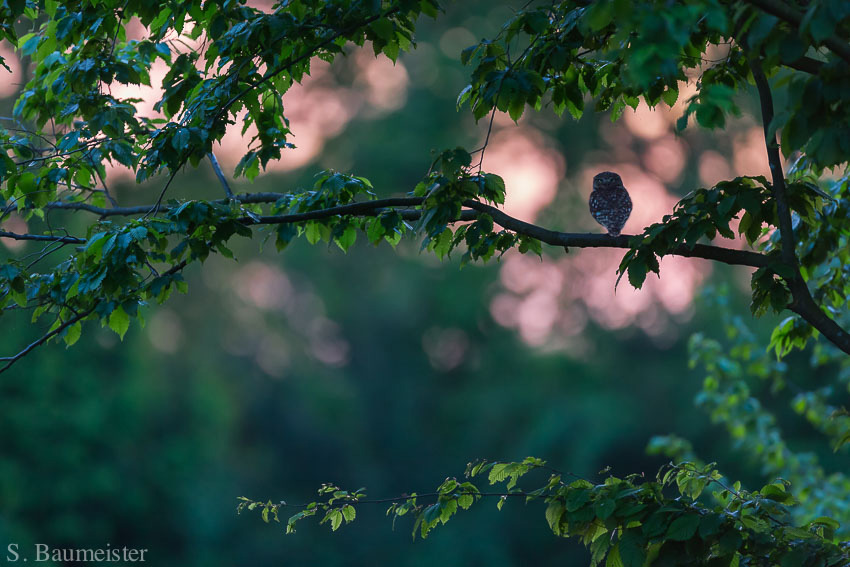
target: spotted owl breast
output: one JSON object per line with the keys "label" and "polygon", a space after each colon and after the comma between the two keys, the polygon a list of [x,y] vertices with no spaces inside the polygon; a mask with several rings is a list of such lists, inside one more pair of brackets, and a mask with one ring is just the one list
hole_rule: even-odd
{"label": "spotted owl breast", "polygon": [[618,236],[630,215],[632,208],[632,203],[627,192],[624,187],[605,190],[594,190],[591,194],[589,202],[590,211],[595,220],[604,227],[611,236]]}

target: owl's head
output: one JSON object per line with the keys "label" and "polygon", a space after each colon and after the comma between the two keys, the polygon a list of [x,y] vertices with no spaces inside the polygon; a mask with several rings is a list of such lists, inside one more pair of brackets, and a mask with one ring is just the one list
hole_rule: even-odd
{"label": "owl's head", "polygon": [[593,190],[608,190],[622,187],[622,181],[620,176],[616,173],[608,171],[603,171],[594,176],[593,181]]}

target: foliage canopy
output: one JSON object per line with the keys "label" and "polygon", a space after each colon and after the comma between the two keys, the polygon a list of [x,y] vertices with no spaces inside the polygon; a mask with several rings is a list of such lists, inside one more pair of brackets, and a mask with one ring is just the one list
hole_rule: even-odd
{"label": "foliage canopy", "polygon": [[[37,228],[25,234],[0,231],[0,237],[46,242],[38,256],[11,258],[0,267],[0,308],[32,310],[32,319],[49,327],[40,339],[5,359],[6,368],[52,338],[74,345],[87,321],[98,321],[123,336],[146,302],[165,302],[173,290],[186,291],[181,271],[215,253],[231,258],[231,239],[262,234],[283,250],[294,238],[335,243],[347,251],[362,234],[372,243],[396,245],[407,232],[422,237],[422,248],[443,257],[458,249],[464,262],[487,260],[513,249],[541,254],[543,243],[563,247],[614,247],[627,249],[619,270],[637,288],[670,253],[753,267],[752,312],[790,312],[774,332],[770,343],[779,358],[821,336],[814,348],[818,364],[850,354],[847,311],[850,222],[850,97],[850,5],[841,0],[527,2],[496,35],[464,50],[460,57],[470,68],[470,81],[456,101],[480,120],[504,111],[517,121],[526,111],[547,108],[578,120],[589,102],[616,121],[627,107],[676,103],[682,82],[696,82],[697,89],[677,127],[723,128],[728,118],[747,111],[744,95],[755,87],[772,177],[739,177],[693,191],[668,215],[638,235],[615,237],[554,231],[513,219],[497,208],[508,189],[502,179],[481,169],[488,142],[474,152],[459,147],[439,153],[424,178],[403,197],[382,196],[369,180],[351,173],[323,171],[310,189],[234,195],[222,175],[223,199],[186,200],[174,182],[179,170],[213,158],[214,146],[237,121],[257,130],[235,172],[251,180],[292,145],[283,96],[309,73],[314,58],[328,61],[369,43],[376,56],[395,58],[415,46],[415,25],[421,16],[440,17],[437,0],[282,2],[266,13],[240,2],[44,1],[5,1],[0,9],[0,33],[31,61],[29,78],[7,127],[0,131],[3,216],[19,214]],[[546,518],[555,536],[579,537],[590,547],[595,565],[675,564],[694,559],[711,564],[839,565],[849,562],[837,520],[812,514],[826,498],[793,494],[788,483],[779,479],[752,493],[728,483],[712,465],[685,463],[668,467],[652,482],[635,476],[594,483],[552,470],[541,488],[527,492],[516,487],[525,474],[547,469],[543,461],[530,458],[518,463],[478,463],[468,470],[469,481],[447,480],[423,504],[418,496],[397,498],[388,512],[395,517],[412,513],[421,536],[486,495],[471,480],[484,473],[492,484],[507,482],[499,500],[517,496],[546,502]],[[738,378],[753,369],[753,348],[734,349],[728,365],[722,348],[695,338],[695,353],[709,352],[703,401],[716,420],[735,427]],[[364,494],[325,485],[318,500],[291,518],[286,526],[320,512],[333,529],[353,519]],[[148,205],[121,206],[105,185],[107,161],[132,168],[138,180],[159,183]],[[113,85],[150,85],[150,68],[159,59],[170,66],[153,116],[142,115],[131,100],[112,96]],[[850,436],[844,420],[829,420],[824,398],[812,393],[799,401],[840,448]],[[77,212],[92,215],[84,233],[71,234],[56,217]],[[282,505],[245,500],[242,505],[276,519]],[[830,494],[850,495],[844,476],[822,479]],[[778,477],[789,470],[787,455],[764,454]],[[736,239],[736,232],[747,240],[747,251],[709,243],[717,238]],[[687,458],[686,445],[670,438],[657,446]],[[127,23],[136,17],[146,29],[144,38],[128,38]],[[187,48],[183,39],[201,41],[202,49]],[[722,59],[707,60],[714,47],[722,49]],[[771,433],[755,428],[756,445]],[[760,360],[766,374],[776,369]],[[780,151],[791,165],[784,171]]]}

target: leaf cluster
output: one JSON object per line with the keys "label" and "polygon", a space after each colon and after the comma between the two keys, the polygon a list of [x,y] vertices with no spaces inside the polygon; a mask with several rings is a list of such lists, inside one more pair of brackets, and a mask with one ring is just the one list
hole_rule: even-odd
{"label": "leaf cluster", "polygon": [[[426,537],[433,528],[448,521],[460,509],[467,509],[482,498],[496,497],[499,510],[510,497],[543,503],[545,520],[555,536],[580,540],[591,551],[591,565],[624,566],[700,564],[707,565],[839,565],[848,562],[847,551],[834,541],[838,523],[828,518],[818,518],[799,527],[791,524],[789,509],[795,502],[788,482],[778,481],[766,485],[756,492],[744,491],[738,482],[730,486],[712,465],[702,466],[686,463],[663,467],[655,480],[648,481],[637,475],[621,478],[610,476],[598,484],[584,479],[564,480],[564,474],[549,467],[540,459],[531,457],[519,462],[476,462],[467,467],[465,483],[449,477],[434,493],[393,498],[387,513],[394,518],[414,514],[413,536]],[[361,491],[351,494],[324,486],[319,493],[331,495],[326,501],[310,503],[287,521],[287,533],[291,533],[295,523],[320,511],[325,512],[322,522],[330,521],[333,531],[355,514],[342,512],[349,506],[381,502],[360,498]],[[270,514],[276,519],[284,504],[260,503],[243,497],[238,509],[260,509],[266,522]],[[529,473],[549,471],[545,481],[533,491],[518,487]],[[472,481],[484,475],[490,485],[504,485],[503,492],[483,492]],[[701,497],[709,492],[713,504]]]}

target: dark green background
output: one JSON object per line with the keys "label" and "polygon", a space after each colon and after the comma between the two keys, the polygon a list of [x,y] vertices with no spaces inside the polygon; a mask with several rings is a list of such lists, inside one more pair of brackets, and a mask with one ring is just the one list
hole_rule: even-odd
{"label": "dark green background", "polygon": [[[541,505],[510,502],[498,513],[493,502],[482,502],[424,540],[411,541],[410,524],[400,520],[393,531],[383,505],[360,506],[356,522],[332,535],[328,527],[304,521],[295,535],[285,536],[281,525],[264,525],[257,514],[235,515],[237,496],[308,503],[322,481],[353,489],[365,486],[373,498],[434,489],[447,476],[461,476],[467,462],[476,458],[512,460],[534,454],[565,470],[588,476],[609,465],[617,475],[643,471],[652,476],[663,459],[644,455],[650,436],[674,432],[692,439],[703,457],[724,463],[727,471],[755,479],[757,473],[691,405],[702,376],[687,369],[686,337],[696,328],[719,335],[718,314],[702,307],[669,348],[661,350],[637,329],[609,333],[591,325],[584,331],[596,354],[586,360],[534,350],[491,320],[487,304],[499,288],[497,263],[460,269],[456,261],[436,263],[409,240],[400,245],[407,253],[369,246],[362,237],[347,256],[334,247],[299,242],[277,255],[270,244],[258,255],[259,237],[235,249],[241,266],[255,258],[281,268],[298,291],[317,294],[350,347],[349,364],[335,369],[314,360],[296,320],[274,311],[265,313],[239,302],[227,276],[234,264],[217,257],[186,273],[191,292],[168,301],[183,331],[182,347],[172,356],[153,349],[147,331],[134,324],[121,344],[111,331],[86,326],[82,340],[70,350],[55,344],[40,349],[0,377],[0,564],[8,543],[19,543],[24,556],[35,542],[57,547],[132,547],[149,549],[149,564],[193,566],[268,565],[585,565],[588,556],[580,545],[555,538],[547,528]],[[291,174],[262,176],[247,190],[278,191],[309,184],[315,171],[349,161],[351,171],[370,178],[381,196],[410,189],[427,168],[431,149],[480,144],[482,130],[454,106],[464,68],[435,48],[438,88],[418,86],[414,72],[405,108],[377,119],[355,118],[314,163]],[[254,309],[256,341],[271,330],[286,343],[291,363],[281,379],[266,375],[251,356],[228,353],[246,324],[236,321],[241,311]],[[419,41],[435,45],[444,29],[466,24],[478,37],[493,33],[509,11],[486,2],[457,3],[437,22],[423,22]],[[461,366],[446,373],[433,369],[422,346],[422,334],[433,327],[463,329],[469,338],[471,354]],[[552,133],[573,165],[589,151],[608,148],[595,132],[606,117],[589,113],[577,124],[565,118]],[[24,315],[5,317],[1,325],[7,352],[39,334]],[[178,179],[182,193],[207,198],[215,180],[207,163]],[[565,186],[554,203],[537,222],[564,230],[576,197]],[[121,199],[149,202],[159,189],[152,183],[146,193],[119,187]],[[696,163],[690,161],[683,186],[697,184]],[[713,281],[728,280],[730,271],[717,268]],[[746,297],[732,300],[746,317]],[[72,215],[67,222],[80,227],[87,219]],[[547,112],[534,120],[554,120]],[[713,148],[714,137],[699,142]]]}

